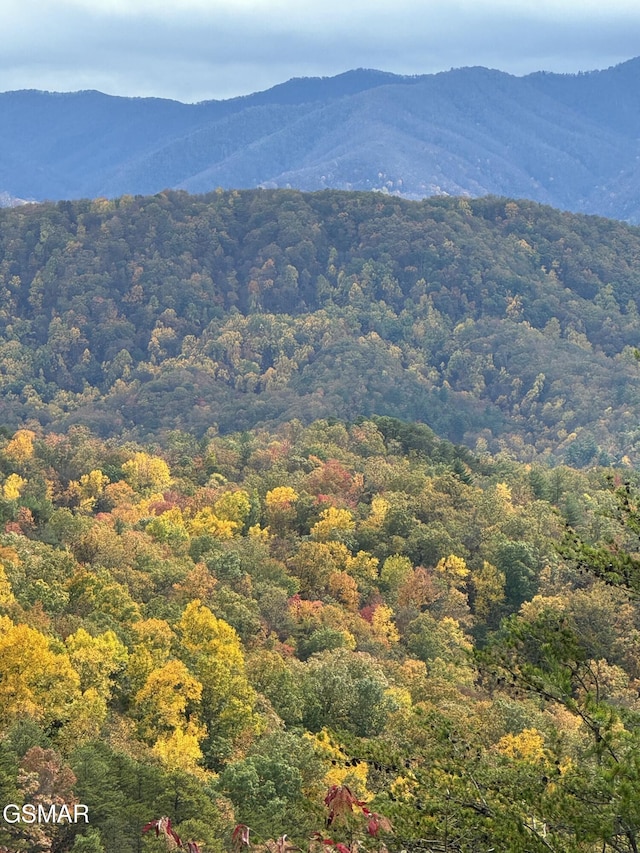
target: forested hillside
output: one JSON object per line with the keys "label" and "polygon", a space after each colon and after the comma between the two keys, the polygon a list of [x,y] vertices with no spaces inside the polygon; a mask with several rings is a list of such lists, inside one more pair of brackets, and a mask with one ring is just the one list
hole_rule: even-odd
{"label": "forested hillside", "polygon": [[0,367],[0,420],[11,430],[32,421],[54,432],[82,423],[105,437],[148,438],[181,428],[200,438],[215,424],[222,433],[293,419],[390,415],[426,422],[442,437],[495,453],[503,450],[523,460],[550,459],[580,466],[602,463],[634,464],[639,460],[640,368],[637,357],[640,298],[640,231],[622,224],[503,199],[402,201],[377,194],[326,192],[306,194],[290,191],[218,192],[204,197],[165,192],[156,196],[59,203],[0,211],[0,285],[2,296]]}
{"label": "forested hillside", "polygon": [[300,189],[378,190],[412,199],[441,194],[479,196],[493,194],[532,199],[561,208],[639,222],[640,57],[608,69],[581,74],[530,74],[522,78],[480,67],[409,77],[358,68],[332,78],[296,78],[266,91],[227,100],[188,104],[155,98],[116,98],[93,91],[66,93],[23,91],[0,93],[0,195],[38,200],[153,193],[170,188],[201,192],[222,188],[289,187]]}
{"label": "forested hillside", "polygon": [[[0,798],[0,849],[15,853],[525,853],[636,853],[640,844],[640,594],[639,393],[640,232],[628,225],[505,199],[404,201],[379,194],[256,190],[65,202],[0,211]],[[86,805],[90,823],[12,821],[22,806],[49,812]]]}
{"label": "forested hillside", "polygon": [[[197,439],[188,433],[171,431],[162,451],[100,439],[78,426],[62,434],[21,429],[0,439],[0,778],[3,803],[87,804],[91,824],[0,823],[2,849],[36,853],[168,853],[179,841],[188,853],[232,851],[421,851],[598,853],[636,850],[640,828],[638,798],[640,609],[627,587],[639,589],[636,495],[601,472],[522,465],[473,455],[436,439],[428,428],[382,417],[349,425],[327,421]],[[595,568],[607,553],[609,568],[601,580],[584,566],[586,554]]]}

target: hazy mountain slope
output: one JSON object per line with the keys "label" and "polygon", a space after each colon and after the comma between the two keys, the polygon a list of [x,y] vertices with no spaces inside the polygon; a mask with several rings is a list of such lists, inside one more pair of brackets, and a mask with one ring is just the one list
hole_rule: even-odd
{"label": "hazy mountain slope", "polygon": [[413,198],[442,193],[476,195],[490,193],[529,198],[568,209],[634,220],[640,219],[640,58],[610,69],[581,75],[534,74],[521,78],[479,67],[419,77],[405,77],[373,71],[354,71],[332,78],[297,79],[247,97],[189,105],[157,99],[112,98],[93,91],[61,96],[31,91],[0,94],[0,190],[21,198],[72,198],[155,192],[168,187],[181,187],[198,193],[216,188],[269,187],[378,189]]}
{"label": "hazy mountain slope", "polygon": [[[230,187],[261,183],[278,186],[289,184],[309,190],[330,186],[358,189],[382,188],[416,197],[440,193],[481,195],[491,192],[538,199],[564,206],[588,207],[593,189],[593,175],[597,170],[608,175],[608,167],[626,156],[625,144],[612,133],[576,115],[547,96],[528,91],[526,81],[481,69],[428,78],[410,87],[399,85],[385,86],[327,106],[321,106],[272,132],[180,184],[191,191],[203,191],[214,184]],[[288,168],[279,170],[285,160]]]}
{"label": "hazy mountain slope", "polygon": [[635,58],[603,71],[594,71],[587,74],[556,74],[540,73],[532,74],[525,78],[532,87],[593,121],[601,126],[632,139],[637,139],[640,134],[640,60]]}
{"label": "hazy mountain slope", "polygon": [[[400,78],[382,72],[361,70],[326,79],[294,79],[266,91],[225,101],[210,101],[195,105],[157,98],[128,98],[108,96],[96,91],[69,93],[49,93],[30,90],[0,93],[0,189],[36,199],[112,196],[122,192],[153,192],[170,185],[163,171],[157,172],[152,161],[154,153],[177,140],[186,145],[191,133],[234,114],[262,106],[273,106],[277,117],[279,105],[295,105],[349,95]],[[142,160],[148,160],[142,178],[134,176],[132,184],[118,187],[118,174]],[[175,154],[178,160],[185,155],[178,149]],[[152,174],[156,183],[146,179]]]}

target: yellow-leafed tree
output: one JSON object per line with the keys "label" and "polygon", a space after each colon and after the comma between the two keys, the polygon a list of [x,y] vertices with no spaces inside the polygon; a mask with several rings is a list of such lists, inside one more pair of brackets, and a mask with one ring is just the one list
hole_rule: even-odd
{"label": "yellow-leafed tree", "polygon": [[311,529],[311,535],[316,541],[325,542],[332,540],[338,540],[350,533],[355,529],[355,523],[349,510],[333,507],[329,507],[322,511],[320,519]]}
{"label": "yellow-leafed tree", "polygon": [[136,696],[136,707],[140,720],[141,732],[146,739],[154,741],[159,737],[180,728],[185,728],[188,720],[199,708],[203,690],[202,685],[182,661],[173,659],[150,673],[144,685]]}
{"label": "yellow-leafed tree", "polygon": [[17,461],[22,462],[32,457],[34,453],[33,443],[36,436],[33,431],[26,429],[21,429],[16,431],[13,437],[8,443],[5,449],[6,453]]}
{"label": "yellow-leafed tree", "polygon": [[0,730],[4,729],[14,721],[26,717],[30,717],[44,724],[66,719],[70,708],[80,695],[80,679],[66,654],[54,650],[48,638],[38,631],[24,624],[16,625],[7,617],[0,617]]}
{"label": "yellow-leafed tree", "polygon": [[161,491],[169,486],[171,479],[170,468],[162,458],[152,456],[144,452],[136,452],[133,457],[122,465],[122,470],[126,480],[136,491]]}
{"label": "yellow-leafed tree", "polygon": [[98,694],[108,700],[111,695],[114,676],[126,666],[128,655],[126,648],[117,637],[114,632],[110,630],[96,637],[91,636],[85,629],[81,628],[67,638],[66,643],[70,660],[74,668],[80,677],[82,690],[86,690],[91,688],[97,690]]}
{"label": "yellow-leafed tree", "polygon": [[9,501],[18,500],[22,493],[22,491],[27,482],[26,480],[17,474],[13,473],[8,476],[2,487],[2,493],[4,498]]}
{"label": "yellow-leafed tree", "polygon": [[266,516],[269,527],[276,533],[283,534],[287,527],[296,518],[296,512],[295,505],[299,498],[297,493],[292,487],[286,486],[279,486],[267,492],[265,498]]}
{"label": "yellow-leafed tree", "polygon": [[254,713],[255,694],[246,677],[243,649],[236,631],[222,619],[218,619],[209,609],[196,599],[187,606],[176,628],[181,646],[183,659],[202,685],[202,719],[208,730],[206,749],[208,764],[215,765],[231,750],[234,740],[244,731],[255,727],[257,720]]}

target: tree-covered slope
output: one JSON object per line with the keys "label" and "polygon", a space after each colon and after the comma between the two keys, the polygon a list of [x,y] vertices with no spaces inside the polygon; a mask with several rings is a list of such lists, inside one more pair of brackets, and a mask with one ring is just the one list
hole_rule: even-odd
{"label": "tree-covered slope", "polygon": [[576,464],[639,459],[637,426],[640,379],[636,356],[640,301],[640,232],[621,223],[564,213],[530,203],[491,198],[474,201],[443,199],[409,202],[369,193],[248,191],[196,196],[179,193],[25,207],[0,211],[0,285],[2,289],[1,420],[13,428],[33,417],[51,429],[85,422],[104,434],[147,435],[180,427],[202,434],[215,422],[224,432],[282,420],[388,414],[424,421],[449,439],[531,458],[545,453]]}
{"label": "tree-covered slope", "polygon": [[612,68],[578,75],[534,74],[519,78],[484,68],[464,68],[438,74],[409,77],[359,69],[331,78],[294,79],[266,91],[231,100],[186,104],[161,99],[115,98],[94,91],[62,94],[29,91],[0,93],[0,190],[16,198],[55,199],[157,192],[169,187],[204,193],[216,188],[293,187],[307,191],[329,188],[363,190],[378,189],[414,199],[441,193],[481,196],[487,193],[527,198],[567,209],[639,221],[638,127],[640,58]]}
{"label": "tree-covered slope", "polygon": [[[612,490],[609,471],[526,465],[472,453],[437,439],[427,427],[384,417],[349,424],[325,421],[202,438],[174,430],[156,449],[99,438],[76,426],[63,434],[26,429],[0,435],[0,785],[7,809],[0,812],[0,846],[11,853],[167,853],[180,847],[189,853],[262,853],[294,846],[303,853],[431,851],[600,853],[604,848],[632,853],[640,837],[637,797],[640,718],[640,607],[628,591],[591,572],[585,554],[598,556],[598,567],[615,550],[616,569],[637,568],[637,495],[634,488]],[[14,821],[21,804],[45,809],[81,803],[88,809],[89,823]],[[589,543],[559,555],[566,521]]]}

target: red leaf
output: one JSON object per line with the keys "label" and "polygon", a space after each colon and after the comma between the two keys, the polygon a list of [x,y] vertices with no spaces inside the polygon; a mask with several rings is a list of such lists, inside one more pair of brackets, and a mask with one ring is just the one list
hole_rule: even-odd
{"label": "red leaf", "polygon": [[380,830],[385,832],[389,832],[392,830],[392,826],[390,822],[387,818],[376,813],[372,813],[367,824],[367,833],[372,836],[377,837]]}
{"label": "red leaf", "polygon": [[250,843],[249,835],[250,831],[249,827],[243,824],[239,824],[235,826],[232,835],[232,841],[235,848],[240,849],[244,846],[249,847]]}
{"label": "red leaf", "polygon": [[161,834],[172,841],[178,847],[182,847],[182,843],[180,838],[172,828],[170,818],[165,816],[152,821],[145,825],[142,830],[143,834],[154,828],[156,836],[157,837]]}
{"label": "red leaf", "polygon": [[359,801],[346,785],[339,786],[335,785],[329,789],[324,801],[329,811],[327,825],[332,825],[335,820],[343,818],[348,815],[352,814],[354,805],[362,808],[366,804],[362,801]]}

